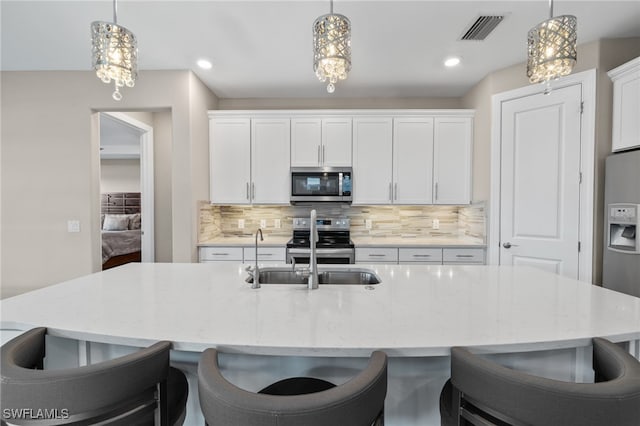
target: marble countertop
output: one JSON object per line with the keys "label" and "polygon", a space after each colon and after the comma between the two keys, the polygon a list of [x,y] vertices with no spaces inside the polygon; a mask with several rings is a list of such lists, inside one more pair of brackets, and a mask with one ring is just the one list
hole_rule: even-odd
{"label": "marble countertop", "polygon": [[[51,334],[75,339],[143,347],[159,340],[171,340],[176,350],[199,351],[215,346],[227,352],[259,354],[321,356],[367,356],[375,349],[382,349],[394,357],[447,355],[453,345],[469,346],[479,351],[514,352],[588,345],[593,336],[602,336],[617,341],[640,339],[640,299],[528,267],[392,265],[356,265],[373,269],[383,281],[371,289],[354,285],[320,285],[319,289],[310,291],[303,285],[264,285],[259,289],[250,289],[242,263],[173,264],[130,264],[82,277],[0,301],[2,328],[27,329],[36,326],[47,326]],[[348,268],[354,265],[332,266]]]}
{"label": "marble countertop", "polygon": [[396,236],[394,237],[351,237],[356,247],[364,247],[368,246],[375,247],[440,247],[444,246],[451,247],[487,247],[483,239],[465,236],[455,237],[449,237],[445,236],[439,237],[415,236]]}
{"label": "marble countertop", "polygon": [[[241,236],[220,237],[209,241],[199,243],[198,246],[203,247],[230,246],[254,247],[255,243],[255,234],[251,235]],[[280,246],[284,247],[291,238],[291,235],[284,236],[264,234],[264,241],[259,241],[259,246]]]}
{"label": "marble countertop", "polygon": [[[451,247],[487,247],[483,239],[463,236],[459,237],[433,237],[419,236],[415,237],[411,236],[403,237],[370,237],[352,236],[352,240],[356,247],[431,247],[440,247],[444,246]],[[197,246],[202,247],[230,246],[253,247],[255,243],[255,235],[246,235],[248,236],[226,237],[221,237],[205,242],[200,242]],[[291,239],[291,236],[271,235],[264,235],[264,241],[259,242],[259,246],[285,246],[287,242]]]}

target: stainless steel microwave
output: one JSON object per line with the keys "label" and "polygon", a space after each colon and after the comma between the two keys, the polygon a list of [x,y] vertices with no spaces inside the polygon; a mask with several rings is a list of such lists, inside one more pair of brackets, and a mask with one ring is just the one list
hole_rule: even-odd
{"label": "stainless steel microwave", "polygon": [[352,203],[352,167],[299,167],[297,168],[291,168],[291,195],[290,200],[292,204],[301,203],[323,202]]}

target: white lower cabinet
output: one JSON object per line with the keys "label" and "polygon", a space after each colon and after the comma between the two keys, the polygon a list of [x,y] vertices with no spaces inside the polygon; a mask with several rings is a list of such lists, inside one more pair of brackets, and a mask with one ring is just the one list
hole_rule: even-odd
{"label": "white lower cabinet", "polygon": [[366,263],[389,264],[398,264],[398,248],[380,247],[372,247],[360,248],[356,247],[355,252],[355,263]]}
{"label": "white lower cabinet", "polygon": [[[255,262],[255,247],[221,246],[216,246],[212,247],[199,247],[199,263],[214,262],[224,262],[243,263]],[[286,247],[262,246],[258,246],[258,261],[260,264],[271,263],[286,263]]]}
{"label": "white lower cabinet", "polygon": [[[258,263],[285,263],[286,251],[285,247],[266,247],[258,246]],[[244,262],[255,262],[255,247],[246,247],[243,249],[244,255]]]}
{"label": "white lower cabinet", "polygon": [[485,264],[485,249],[481,248],[443,248],[443,264]]}
{"label": "white lower cabinet", "polygon": [[399,263],[402,264],[406,263],[411,264],[417,263],[424,264],[442,264],[442,248],[399,248]]}
{"label": "white lower cabinet", "polygon": [[427,265],[480,264],[485,264],[485,248],[456,248],[434,247],[356,247],[355,263],[392,264],[423,264]]}
{"label": "white lower cabinet", "polygon": [[238,262],[242,262],[243,258],[243,251],[242,247],[199,247],[199,263],[225,261],[237,263]]}

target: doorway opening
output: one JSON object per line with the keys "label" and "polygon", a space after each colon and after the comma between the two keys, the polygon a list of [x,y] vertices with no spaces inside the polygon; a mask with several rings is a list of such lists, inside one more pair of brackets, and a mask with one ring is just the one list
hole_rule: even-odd
{"label": "doorway opening", "polygon": [[102,270],[132,262],[153,262],[155,258],[154,245],[154,185],[153,162],[153,128],[141,121],[134,118],[125,112],[100,112],[100,190],[102,265]]}

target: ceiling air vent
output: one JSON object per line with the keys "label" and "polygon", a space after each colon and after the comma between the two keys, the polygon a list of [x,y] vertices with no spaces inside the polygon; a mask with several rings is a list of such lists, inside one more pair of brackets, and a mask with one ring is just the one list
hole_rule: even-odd
{"label": "ceiling air vent", "polygon": [[496,27],[504,18],[504,16],[480,16],[462,36],[461,40],[476,40],[474,41],[484,40]]}

